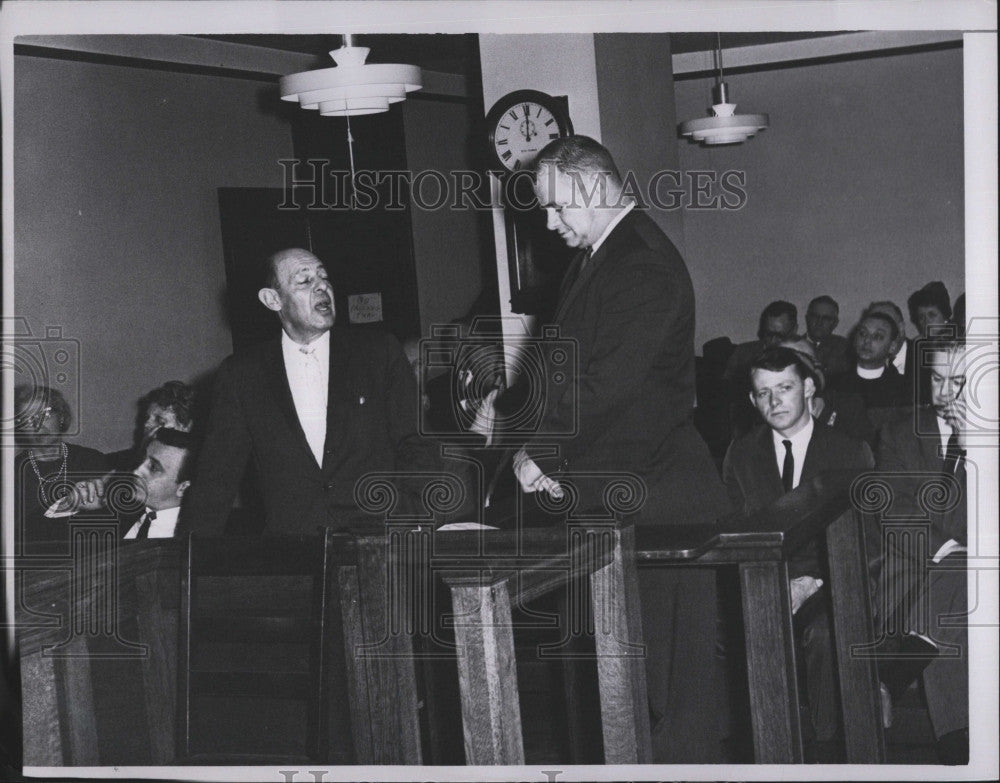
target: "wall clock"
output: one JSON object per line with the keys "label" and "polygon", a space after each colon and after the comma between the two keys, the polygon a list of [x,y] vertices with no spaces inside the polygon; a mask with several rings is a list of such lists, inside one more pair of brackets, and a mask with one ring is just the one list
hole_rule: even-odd
{"label": "wall clock", "polygon": [[569,117],[566,97],[557,98],[536,90],[519,90],[510,93],[499,99],[490,110],[486,117],[491,169],[503,173],[518,171],[530,167],[537,153],[548,143],[558,138],[573,134],[573,126]]}

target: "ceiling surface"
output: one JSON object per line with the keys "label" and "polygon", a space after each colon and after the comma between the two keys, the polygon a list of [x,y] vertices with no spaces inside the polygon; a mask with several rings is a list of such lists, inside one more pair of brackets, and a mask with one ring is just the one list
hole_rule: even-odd
{"label": "ceiling surface", "polygon": [[[397,62],[415,64],[425,69],[461,74],[478,73],[478,36],[474,34],[375,34],[355,36],[355,44],[370,47],[368,62],[377,63]],[[318,35],[245,34],[241,35],[204,35],[199,37],[301,53],[317,55],[317,66],[329,62],[327,52],[341,46],[341,35]],[[835,31],[782,33],[772,32],[730,32],[720,34],[723,48],[758,45],[841,34]],[[671,50],[673,54],[713,50],[716,46],[716,33],[671,33]]]}

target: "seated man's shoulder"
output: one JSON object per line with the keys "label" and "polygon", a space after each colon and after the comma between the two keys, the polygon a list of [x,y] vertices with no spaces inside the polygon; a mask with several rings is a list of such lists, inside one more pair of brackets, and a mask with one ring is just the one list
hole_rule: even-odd
{"label": "seated man's shoulder", "polygon": [[854,467],[854,457],[867,457],[870,452],[870,448],[864,440],[849,434],[832,426],[816,423],[813,437],[818,439],[830,452],[838,455],[845,460],[844,468]]}
{"label": "seated man's shoulder", "polygon": [[765,425],[757,425],[741,435],[737,436],[730,444],[727,451],[727,460],[743,462],[759,459],[760,447],[769,445],[771,440],[770,436],[771,430]]}
{"label": "seated man's shoulder", "polygon": [[878,429],[881,439],[889,438],[897,442],[910,440],[916,443],[918,436],[918,424],[915,417],[933,416],[933,412],[929,409],[923,410],[911,407],[891,408],[891,415],[880,423]]}

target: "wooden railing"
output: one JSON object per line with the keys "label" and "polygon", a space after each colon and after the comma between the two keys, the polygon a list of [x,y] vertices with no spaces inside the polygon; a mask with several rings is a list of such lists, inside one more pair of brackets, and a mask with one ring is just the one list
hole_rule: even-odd
{"label": "wooden railing", "polygon": [[[427,611],[427,591],[439,578],[449,587],[454,615],[466,758],[468,764],[522,764],[524,759],[511,608],[566,584],[589,580],[606,763],[642,763],[650,761],[650,739],[636,569],[734,564],[740,571],[756,762],[797,763],[803,758],[787,570],[788,556],[806,541],[825,535],[829,558],[834,627],[848,760],[859,764],[885,761],[874,660],[852,654],[852,647],[872,642],[866,563],[858,519],[850,507],[848,493],[853,474],[829,474],[797,489],[765,512],[750,517],[734,516],[710,526],[640,527],[571,523],[557,529],[442,532],[397,525],[379,536],[326,536],[332,556],[322,600],[340,602],[343,637],[340,665],[346,664],[354,763],[421,764],[416,674],[412,658],[413,612]],[[25,561],[19,577],[18,618],[24,706],[25,765],[176,764],[175,725],[179,596],[186,541],[118,543],[110,527],[101,535],[82,527],[74,533],[78,557]]]}

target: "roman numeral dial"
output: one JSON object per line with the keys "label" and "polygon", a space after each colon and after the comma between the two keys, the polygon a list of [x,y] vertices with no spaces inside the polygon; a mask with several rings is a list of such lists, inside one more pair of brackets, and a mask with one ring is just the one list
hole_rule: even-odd
{"label": "roman numeral dial", "polygon": [[531,90],[522,90],[507,95],[496,103],[487,115],[487,123],[493,160],[509,172],[530,167],[539,151],[552,140],[572,134],[572,125],[562,102],[543,93]]}

